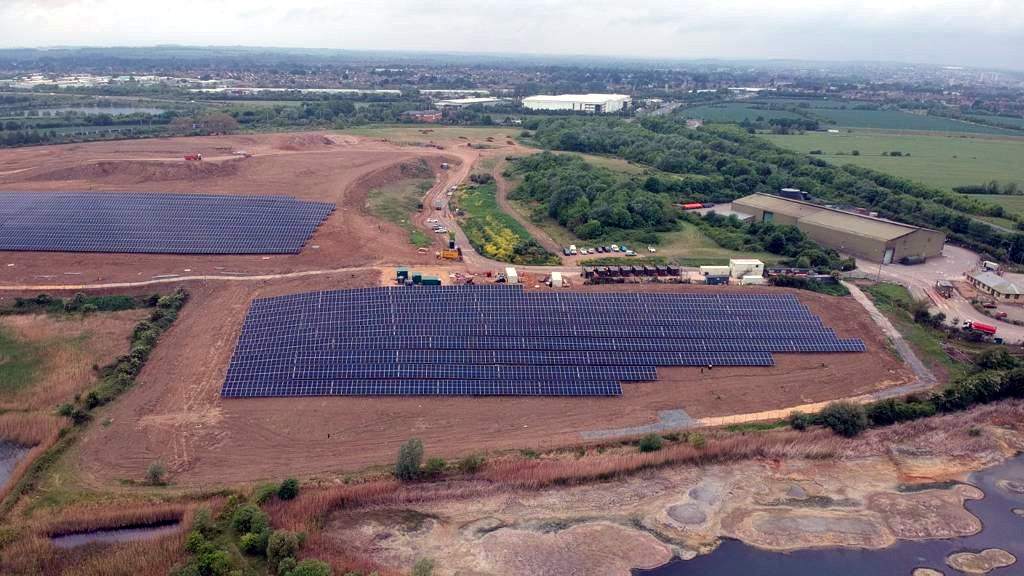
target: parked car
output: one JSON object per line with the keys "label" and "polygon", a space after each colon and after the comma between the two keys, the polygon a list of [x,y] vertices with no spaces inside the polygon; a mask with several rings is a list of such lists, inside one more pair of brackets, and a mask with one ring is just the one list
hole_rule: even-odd
{"label": "parked car", "polygon": [[618,252],[619,250],[619,249],[618,245],[614,244],[612,245],[611,246],[611,251],[614,252]]}
{"label": "parked car", "polygon": [[625,253],[626,256],[635,256],[638,254],[632,250],[626,250]]}
{"label": "parked car", "polygon": [[653,246],[648,246],[647,249],[650,253],[654,253],[657,251],[655,247]]}

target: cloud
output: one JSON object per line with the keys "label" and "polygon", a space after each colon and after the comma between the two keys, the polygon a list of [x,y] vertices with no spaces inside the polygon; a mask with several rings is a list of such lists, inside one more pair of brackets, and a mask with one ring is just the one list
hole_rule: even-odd
{"label": "cloud", "polygon": [[787,0],[779,3],[760,0],[559,0],[446,0],[438,3],[419,0],[291,0],[204,0],[150,1],[128,0],[7,0],[0,3],[0,44],[7,46],[88,45],[150,45],[160,43],[310,47],[327,48],[542,53],[644,56],[667,58],[797,58],[854,60],[885,59],[1022,67],[1018,56],[1024,52],[1024,13],[1013,0]]}

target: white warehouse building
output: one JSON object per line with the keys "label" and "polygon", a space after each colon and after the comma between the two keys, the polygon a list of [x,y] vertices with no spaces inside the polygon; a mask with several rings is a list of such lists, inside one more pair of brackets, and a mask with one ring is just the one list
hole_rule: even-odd
{"label": "white warehouse building", "polygon": [[596,113],[602,113],[617,112],[628,108],[631,104],[631,97],[627,95],[615,94],[566,94],[562,95],[537,95],[523,98],[522,104],[525,108],[537,110],[557,110],[578,111]]}

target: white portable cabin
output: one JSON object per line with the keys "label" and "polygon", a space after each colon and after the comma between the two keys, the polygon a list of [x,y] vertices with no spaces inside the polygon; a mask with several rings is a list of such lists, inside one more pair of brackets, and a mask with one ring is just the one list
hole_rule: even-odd
{"label": "white portable cabin", "polygon": [[741,280],[741,285],[761,285],[765,284],[765,279],[763,276],[751,275],[743,276]]}
{"label": "white portable cabin", "polygon": [[742,278],[746,276],[764,276],[764,265],[762,261],[754,259],[731,259],[729,262],[730,276],[734,278]]}
{"label": "white portable cabin", "polygon": [[551,273],[551,288],[561,288],[563,285],[562,273],[557,271]]}
{"label": "white portable cabin", "polygon": [[518,284],[519,280],[518,273],[514,267],[507,267],[505,271],[506,271],[506,279],[508,284]]}
{"label": "white portable cabin", "polygon": [[721,276],[729,276],[731,271],[730,266],[700,266],[700,272],[702,276],[710,276],[714,277]]}

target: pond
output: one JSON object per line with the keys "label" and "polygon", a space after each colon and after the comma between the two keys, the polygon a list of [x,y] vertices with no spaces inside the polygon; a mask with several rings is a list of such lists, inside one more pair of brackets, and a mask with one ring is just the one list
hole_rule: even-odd
{"label": "pond", "polygon": [[178,521],[144,526],[139,526],[60,535],[51,538],[52,543],[59,548],[65,549],[72,548],[88,544],[105,544],[154,539],[172,534],[181,529],[181,525]]}
{"label": "pond", "polygon": [[679,560],[652,570],[634,570],[635,576],[750,576],[818,576],[909,575],[917,568],[930,568],[945,574],[961,574],[946,564],[946,557],[957,552],[977,552],[994,547],[1007,551],[1018,559],[1018,564],[989,571],[990,576],[1004,576],[1024,574],[1020,566],[1024,561],[1024,520],[1020,511],[1024,506],[1024,456],[1019,456],[1000,465],[972,474],[968,482],[984,492],[985,497],[979,500],[967,500],[965,508],[979,518],[985,528],[979,533],[970,537],[919,541],[902,541],[891,547],[879,550],[851,549],[816,549],[783,553],[761,550],[734,540],[725,540],[714,552],[687,561]]}
{"label": "pond", "polygon": [[4,440],[0,440],[0,488],[3,488],[9,480],[15,468],[22,459],[26,457],[31,448],[29,447]]}

